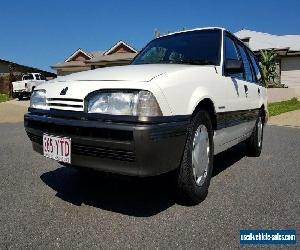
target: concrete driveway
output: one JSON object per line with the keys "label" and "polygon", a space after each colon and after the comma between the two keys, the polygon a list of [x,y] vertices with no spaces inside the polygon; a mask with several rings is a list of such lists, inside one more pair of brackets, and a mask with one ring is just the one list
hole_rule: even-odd
{"label": "concrete driveway", "polygon": [[2,103],[0,103],[0,123],[14,123],[23,121],[24,117],[24,114],[27,110],[30,104],[30,101],[28,100],[22,100],[20,101],[16,99],[6,102]]}
{"label": "concrete driveway", "polygon": [[261,157],[257,158],[246,157],[244,145],[239,145],[217,156],[214,163],[214,174],[207,199],[198,206],[188,207],[176,203],[167,175],[157,178],[138,179],[134,178],[121,178],[117,176],[93,175],[80,175],[78,171],[58,165],[57,163],[33,152],[29,141],[25,134],[22,122],[0,122],[0,202],[0,249],[17,248],[135,248],[191,249],[212,248],[239,248],[239,229],[282,229],[295,228],[300,231],[300,153],[300,129],[275,126],[267,126],[265,133],[264,147]]}
{"label": "concrete driveway", "polygon": [[282,126],[289,127],[300,128],[300,110],[297,110],[281,114],[270,118],[269,122],[267,123],[270,125]]}

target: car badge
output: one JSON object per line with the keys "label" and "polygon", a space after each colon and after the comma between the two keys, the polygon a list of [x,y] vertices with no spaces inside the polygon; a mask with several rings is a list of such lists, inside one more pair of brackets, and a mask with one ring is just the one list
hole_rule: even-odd
{"label": "car badge", "polygon": [[68,87],[66,87],[63,89],[62,90],[60,93],[60,95],[66,95],[67,91],[68,91]]}

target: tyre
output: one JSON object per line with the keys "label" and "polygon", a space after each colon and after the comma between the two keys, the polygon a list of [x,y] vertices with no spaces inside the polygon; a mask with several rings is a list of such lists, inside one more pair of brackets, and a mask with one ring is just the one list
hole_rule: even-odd
{"label": "tyre", "polygon": [[258,117],[253,131],[251,137],[246,140],[247,150],[248,155],[251,156],[256,157],[260,156],[262,150],[263,136],[263,127],[264,129],[263,118],[261,113],[260,111],[259,117]]}
{"label": "tyre", "polygon": [[212,174],[213,164],[213,132],[211,120],[208,112],[204,110],[199,110],[192,120],[189,130],[186,143],[180,166],[177,175],[177,192],[179,201],[187,205],[196,205],[206,198]]}

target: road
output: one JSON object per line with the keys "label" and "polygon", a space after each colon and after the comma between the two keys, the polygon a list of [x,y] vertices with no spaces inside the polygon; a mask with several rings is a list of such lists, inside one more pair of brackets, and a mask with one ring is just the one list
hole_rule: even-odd
{"label": "road", "polygon": [[60,166],[56,163],[33,152],[30,143],[25,134],[22,123],[1,123],[0,129],[0,249],[13,248],[123,248],[189,248],[193,249],[210,248],[239,248],[239,229],[279,229],[296,228],[299,233],[300,227],[300,129],[272,126],[266,127],[263,153],[260,158],[245,157],[245,149],[243,145],[239,145],[217,156],[214,165],[214,174],[208,196],[199,206],[186,207],[176,203],[167,176],[146,179],[122,178],[115,176],[108,177],[103,175],[82,176],[75,170]]}

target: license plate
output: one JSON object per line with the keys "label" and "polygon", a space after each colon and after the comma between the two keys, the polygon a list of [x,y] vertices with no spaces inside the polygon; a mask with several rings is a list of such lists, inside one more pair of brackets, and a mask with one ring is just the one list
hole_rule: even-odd
{"label": "license plate", "polygon": [[67,163],[71,163],[71,138],[55,136],[50,135],[46,134],[43,134],[43,154],[45,157],[53,159],[57,161]]}

